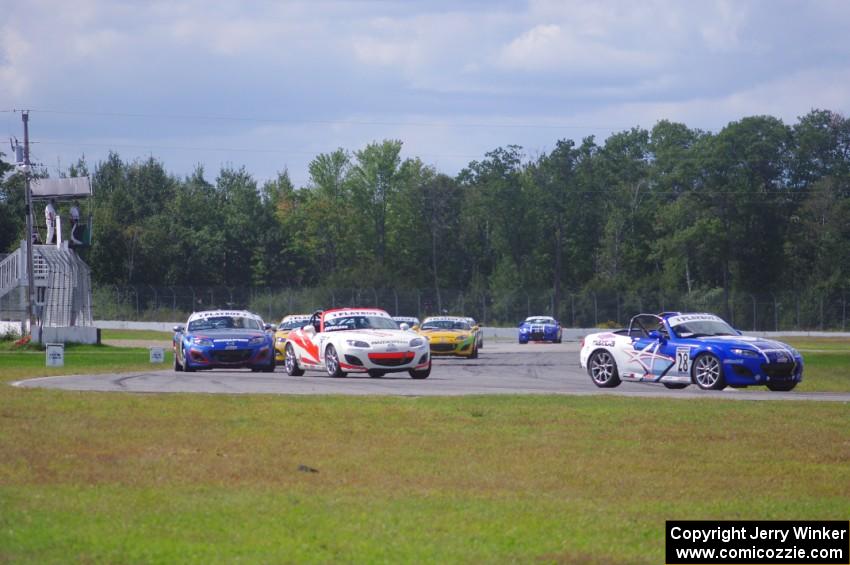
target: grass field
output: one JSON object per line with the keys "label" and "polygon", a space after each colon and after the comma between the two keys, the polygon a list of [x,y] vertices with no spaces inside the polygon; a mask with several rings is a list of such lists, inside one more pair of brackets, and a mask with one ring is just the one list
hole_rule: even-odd
{"label": "grass field", "polygon": [[131,330],[109,329],[101,329],[101,339],[105,341],[108,340],[153,340],[170,342],[173,335],[171,332],[164,332],[149,330]]}
{"label": "grass field", "polygon": [[[847,519],[850,499],[850,405],[838,403],[778,402],[571,397],[376,398],[82,393],[0,387],[0,562],[60,563],[72,562],[159,563],[184,562],[458,562],[663,563],[665,519]],[[66,360],[89,372],[148,367],[146,350],[81,347],[66,350]],[[810,343],[811,349],[829,353],[805,353],[808,372],[850,371],[850,347]],[[5,353],[0,353],[0,381],[45,373],[43,352]]]}

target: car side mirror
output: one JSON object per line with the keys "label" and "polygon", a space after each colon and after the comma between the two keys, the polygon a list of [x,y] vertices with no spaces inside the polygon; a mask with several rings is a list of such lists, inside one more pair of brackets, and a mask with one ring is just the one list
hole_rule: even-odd
{"label": "car side mirror", "polygon": [[478,331],[480,328],[480,326],[478,325],[476,325],[472,327],[473,332],[474,331]]}
{"label": "car side mirror", "polygon": [[411,327],[412,332],[413,331],[418,331],[420,330],[420,326],[419,325],[415,325]]}
{"label": "car side mirror", "polygon": [[664,337],[663,336],[660,332],[656,330],[651,330],[648,335],[651,339],[655,339],[659,341],[665,341]]}
{"label": "car side mirror", "polygon": [[403,322],[399,324],[400,329],[404,331],[406,331],[410,329],[410,327],[407,323]]}
{"label": "car side mirror", "polygon": [[303,330],[304,332],[311,335],[316,333],[315,327],[311,324],[309,324],[305,326],[304,325]]}
{"label": "car side mirror", "polygon": [[182,333],[184,330],[184,326],[180,325],[176,325],[172,328],[175,333]]}

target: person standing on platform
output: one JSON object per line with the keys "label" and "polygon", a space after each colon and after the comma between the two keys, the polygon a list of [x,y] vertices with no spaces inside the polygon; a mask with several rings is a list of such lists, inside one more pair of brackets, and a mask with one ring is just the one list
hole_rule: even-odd
{"label": "person standing on platform", "polygon": [[47,230],[46,245],[52,245],[56,243],[56,218],[55,199],[51,198],[45,208],[45,218],[47,226]]}
{"label": "person standing on platform", "polygon": [[80,210],[78,201],[74,201],[70,209],[70,215],[71,229],[70,233],[71,243],[75,245],[81,245],[82,243],[78,236],[82,234],[78,233],[80,218]]}

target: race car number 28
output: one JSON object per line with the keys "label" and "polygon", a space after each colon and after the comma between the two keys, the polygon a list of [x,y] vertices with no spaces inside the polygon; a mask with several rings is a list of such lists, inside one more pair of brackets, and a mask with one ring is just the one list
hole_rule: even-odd
{"label": "race car number 28", "polygon": [[677,348],[676,353],[677,372],[681,373],[687,373],[689,370],[689,348]]}

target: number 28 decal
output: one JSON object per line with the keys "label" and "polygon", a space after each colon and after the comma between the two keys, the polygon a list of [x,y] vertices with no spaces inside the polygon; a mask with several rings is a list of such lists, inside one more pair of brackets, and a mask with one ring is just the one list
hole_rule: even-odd
{"label": "number 28 decal", "polygon": [[690,359],[689,351],[690,353],[690,348],[685,347],[681,348],[676,348],[676,358],[677,372],[682,373],[688,373],[689,369]]}

